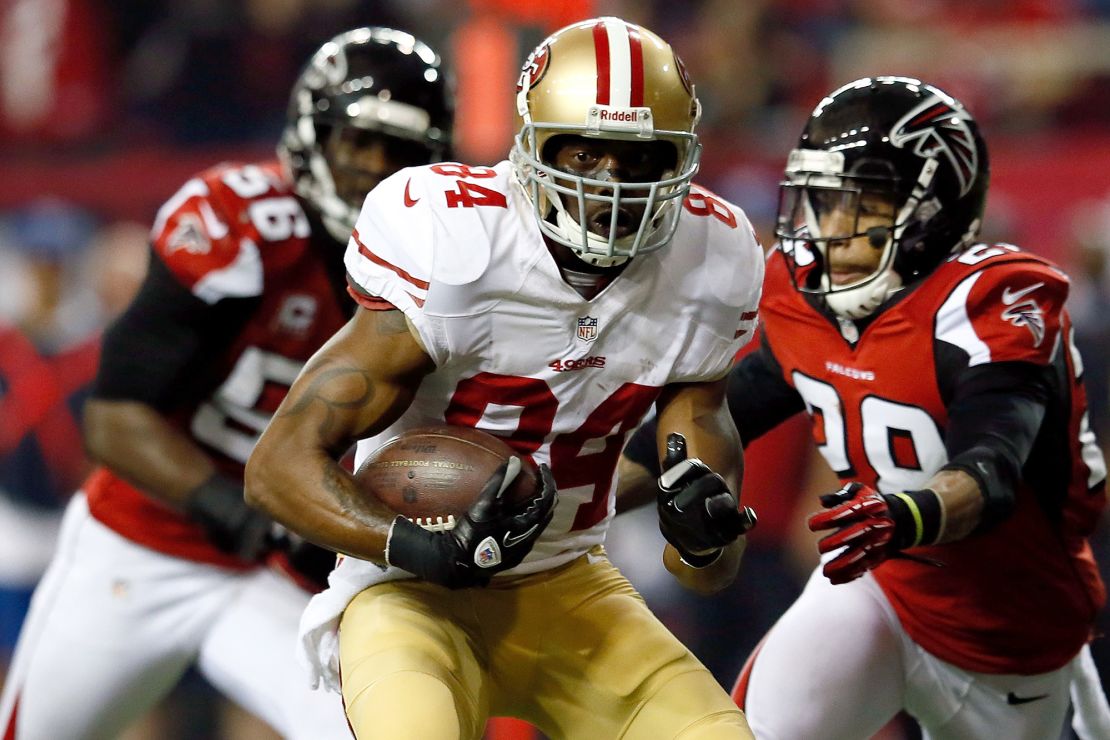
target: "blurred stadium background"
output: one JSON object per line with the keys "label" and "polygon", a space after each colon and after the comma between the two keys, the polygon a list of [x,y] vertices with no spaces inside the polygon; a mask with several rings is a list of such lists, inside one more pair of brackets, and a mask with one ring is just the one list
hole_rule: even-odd
{"label": "blurred stadium background", "polygon": [[[58,507],[84,474],[76,417],[95,364],[98,332],[128,300],[145,268],[147,230],[158,206],[192,174],[221,160],[269,157],[283,125],[288,92],[300,67],[320,42],[349,27],[379,23],[409,30],[439,50],[456,74],[459,96],[458,155],[464,162],[489,163],[506,157],[512,133],[512,92],[521,59],[548,31],[582,18],[609,13],[648,26],[670,41],[684,58],[704,105],[702,184],[744,207],[769,246],[781,166],[809,110],[832,87],[870,73],[923,77],[960,97],[977,117],[991,147],[993,176],[985,237],[1014,242],[1059,262],[1074,278],[1071,304],[1087,368],[1093,423],[1106,444],[1110,328],[1110,0],[508,0],[5,0],[0,5],[0,625],[9,648],[28,594],[47,558]],[[660,543],[651,511],[621,517],[610,540],[614,556],[670,626],[698,653],[728,687],[753,644],[794,595],[813,561],[813,544],[801,523],[811,495],[829,485],[829,474],[813,457],[804,424],[799,419],[750,451],[745,496],[761,516],[739,584],[715,600],[694,599],[675,591],[659,566]],[[268,738],[273,734],[213,697],[200,680],[194,678],[128,738]],[[1110,537],[1104,528],[1095,546],[1110,572]],[[527,729],[505,725],[490,732],[499,737],[532,737]],[[1093,645],[1107,682],[1110,652],[1101,639]],[[888,738],[915,737],[912,725],[890,727]]]}

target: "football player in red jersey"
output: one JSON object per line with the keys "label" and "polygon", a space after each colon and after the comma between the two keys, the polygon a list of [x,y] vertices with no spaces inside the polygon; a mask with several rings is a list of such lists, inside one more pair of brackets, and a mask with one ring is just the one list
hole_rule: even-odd
{"label": "football player in red jersey", "polygon": [[188,181],[159,211],[152,233],[153,259],[139,295],[105,335],[102,360],[85,423],[86,446],[100,464],[66,511],[59,548],[32,604],[3,694],[0,732],[6,739],[113,737],[169,691],[192,664],[216,687],[287,737],[309,739],[350,737],[339,699],[313,690],[295,659],[296,626],[310,595],[334,564],[334,555],[293,541],[265,515],[246,506],[243,496],[243,466],[261,431],[306,359],[351,315],[341,256],[364,193],[401,167],[443,160],[449,148],[453,117],[452,96],[436,53],[407,33],[383,28],[362,28],[342,34],[320,47],[293,87],[287,125],[278,150],[280,161],[219,165]]}
{"label": "football player in red jersey", "polygon": [[[382,182],[367,198],[348,247],[346,265],[359,311],[306,366],[255,448],[247,467],[247,495],[285,525],[345,556],[301,620],[306,654],[324,683],[342,690],[350,722],[358,737],[476,739],[490,714],[526,719],[550,736],[564,738],[750,738],[744,717],[706,668],[653,616],[630,584],[609,562],[602,547],[613,509],[616,466],[624,441],[657,399],[665,426],[686,434],[692,459],[675,466],[661,514],[676,570],[713,561],[737,564],[749,521],[737,507],[741,449],[724,402],[724,382],[737,349],[751,335],[763,272],[763,254],[743,212],[691,183],[701,150],[694,129],[700,111],[696,94],[671,46],[646,29],[609,16],[580,22],[552,34],[524,64],[516,98],[521,127],[508,160],[487,168],[450,164],[407,169]],[[496,473],[450,531],[427,531],[365,495],[333,456],[358,437],[360,458],[404,429],[446,421],[496,434],[540,465],[542,484],[530,504],[508,508],[499,497],[520,467],[516,456]]]}
{"label": "football player in red jersey", "polygon": [[800,410],[809,413],[818,447],[843,484],[808,521],[820,533],[821,567],[749,660],[733,691],[759,738],[868,738],[902,708],[917,718],[928,738],[1056,738],[1061,733],[1071,698],[1082,738],[1110,737],[1106,706],[1086,645],[1106,595],[1086,540],[1105,504],[1105,465],[1088,425],[1080,357],[1074,348],[1065,303],[1069,280],[1054,264],[1012,245],[976,243],[988,187],[988,153],[973,118],[959,102],[935,87],[907,78],[881,77],[851,82],[820,101],[788,159],[779,208],[776,249],[769,255],[761,312],[765,334],[761,350],[743,359],[731,373],[730,407],[743,439],[751,440]]}

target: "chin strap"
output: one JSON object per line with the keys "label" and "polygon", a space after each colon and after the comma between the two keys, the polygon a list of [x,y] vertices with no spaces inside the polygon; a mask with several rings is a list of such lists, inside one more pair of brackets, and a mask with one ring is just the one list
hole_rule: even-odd
{"label": "chin strap", "polygon": [[903,286],[901,277],[893,268],[893,261],[879,274],[864,284],[856,287],[830,293],[823,296],[825,303],[833,313],[842,318],[853,319],[861,319],[871,314],[885,301]]}
{"label": "chin strap", "polygon": [[[573,246],[576,242],[575,237],[581,237],[581,225],[573,219],[561,204],[553,204],[556,211],[556,220],[554,226],[562,237],[566,245],[574,252],[575,256],[585,263],[597,267],[611,267],[621,265],[628,261],[630,257],[623,255],[610,255],[582,251],[580,246]],[[608,251],[608,240],[587,231],[587,244]],[[615,246],[629,247],[637,235],[633,234],[614,241]]]}

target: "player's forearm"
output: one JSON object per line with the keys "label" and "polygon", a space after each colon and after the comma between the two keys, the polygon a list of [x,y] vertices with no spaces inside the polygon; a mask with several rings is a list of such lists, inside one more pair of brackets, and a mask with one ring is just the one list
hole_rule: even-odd
{"label": "player's forearm", "polygon": [[91,458],[107,467],[151,496],[179,507],[183,505],[189,493],[211,476],[215,470],[212,460],[194,441],[171,424],[156,410],[141,402],[106,400],[93,398],[85,404],[83,427],[85,446]]}
{"label": "player's forearm", "polygon": [[657,441],[660,461],[665,458],[667,437],[674,432],[685,436],[688,456],[699,459],[724,478],[730,489],[739,496],[743,473],[743,456],[742,445],[735,425],[724,401],[725,381],[682,386],[679,391],[662,399],[658,419]]}
{"label": "player's forearm", "polygon": [[284,445],[269,443],[265,445],[260,442],[247,464],[245,492],[249,504],[264,511],[277,522],[313,543],[335,551],[372,561],[384,562],[384,552],[389,526],[395,515],[361,495],[352,476],[320,449],[291,449]]}
{"label": "player's forearm", "polygon": [[969,535],[979,525],[984,505],[984,499],[975,480],[968,474],[960,470],[942,470],[933,476],[925,487],[935,491],[941,503],[942,518],[937,543],[949,542],[961,539]]}
{"label": "player's forearm", "polygon": [[746,536],[741,536],[737,540],[723,548],[720,557],[714,562],[703,568],[694,568],[683,562],[677,550],[669,544],[665,547],[663,558],[664,564],[667,569],[683,587],[703,595],[715,594],[729,585],[736,579],[746,546]]}
{"label": "player's forearm", "polygon": [[365,559],[382,562],[388,528],[396,514],[360,494],[353,477],[335,462],[357,437],[376,433],[397,419],[411,401],[413,391],[402,385],[379,382],[340,351],[329,352],[326,346],[304,369],[256,445],[247,464],[245,489],[248,503],[260,509],[291,530],[317,545]]}

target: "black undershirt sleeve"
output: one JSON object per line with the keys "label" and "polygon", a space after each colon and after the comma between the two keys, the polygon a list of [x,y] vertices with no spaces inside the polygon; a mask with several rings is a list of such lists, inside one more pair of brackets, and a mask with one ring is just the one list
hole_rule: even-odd
{"label": "black undershirt sleeve", "polygon": [[984,498],[985,507],[978,530],[987,529],[1008,516],[1013,511],[1016,489],[1024,466],[1036,441],[1053,389],[1053,372],[1051,367],[1043,367],[1024,362],[999,362],[969,368],[962,373],[951,389],[952,397],[948,404],[948,420],[945,443],[949,461],[942,469],[960,469],[975,479]]}
{"label": "black undershirt sleeve", "polygon": [[138,293],[129,306],[108,328],[104,335],[100,363],[92,395],[99,399],[139,401],[162,411],[168,411],[205,395],[227,370],[219,367],[220,355],[234,340],[259,302],[259,298],[232,298],[209,304],[195,296],[177,280],[158,256],[152,253],[148,272]]}
{"label": "black undershirt sleeve", "polygon": [[[774,355],[764,334],[760,347],[742,358],[732,369],[728,378],[727,398],[730,411],[745,447],[752,441],[803,409],[805,404],[795,390],[783,379],[780,365]],[[661,473],[656,445],[657,423],[654,416],[639,428],[629,441],[624,451],[625,456],[648,469],[657,476]]]}
{"label": "black undershirt sleeve", "polygon": [[745,447],[753,441],[804,409],[804,401],[797,391],[784,379],[782,370],[765,332],[761,336],[760,348],[742,357],[729,375],[727,397],[730,410]]}

